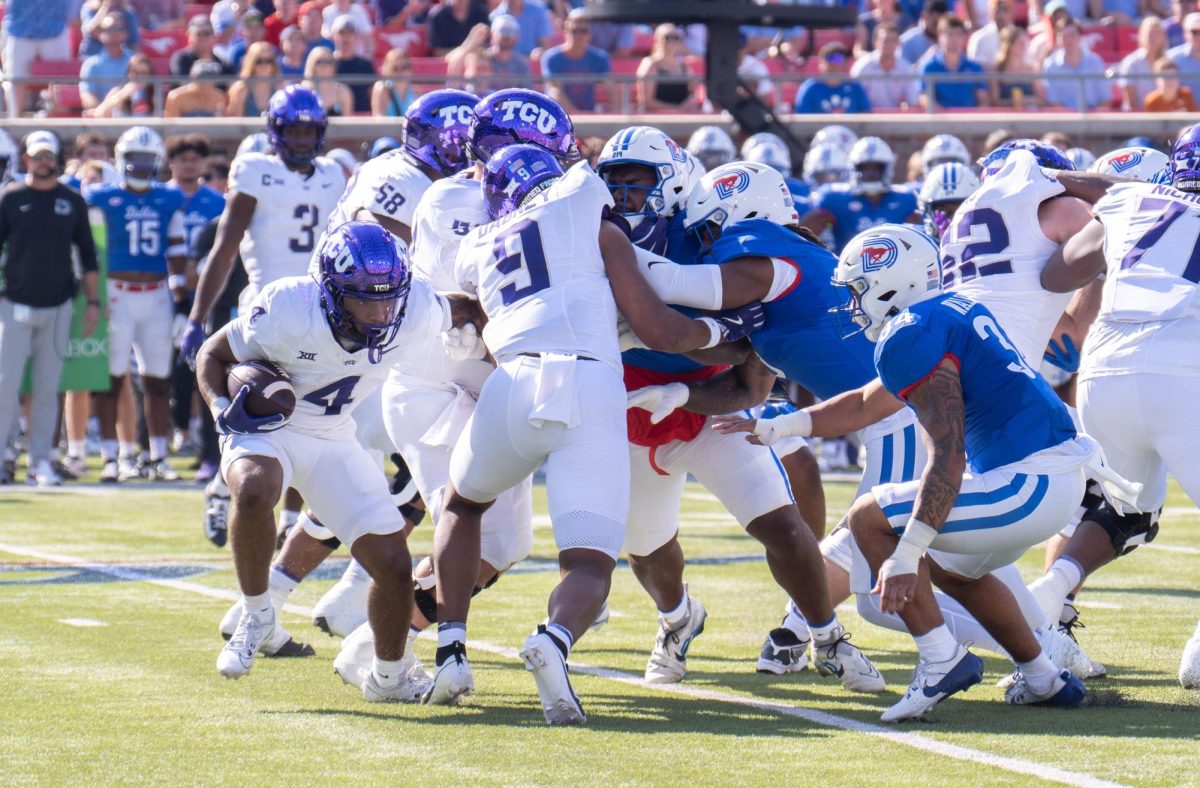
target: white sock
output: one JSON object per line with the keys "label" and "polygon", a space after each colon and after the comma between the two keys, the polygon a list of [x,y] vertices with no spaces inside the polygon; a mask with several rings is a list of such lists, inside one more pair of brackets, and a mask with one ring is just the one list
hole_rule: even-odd
{"label": "white sock", "polygon": [[809,623],[809,627],[815,646],[826,644],[839,638],[843,633],[843,629],[837,619],[836,614],[826,623],[821,625]]}
{"label": "white sock", "polygon": [[117,459],[118,455],[118,440],[103,439],[101,442],[101,451],[102,459],[106,462]]}
{"label": "white sock", "polygon": [[136,443],[124,441],[119,441],[119,449],[121,457],[131,459],[136,458],[137,453],[137,448]]}
{"label": "white sock", "polygon": [[348,582],[355,583],[357,582],[370,583],[370,575],[360,563],[356,560],[352,558],[343,574],[342,579]]}
{"label": "white sock", "polygon": [[799,640],[804,641],[810,640],[812,636],[807,622],[803,615],[795,605],[793,601],[789,599],[786,606],[785,613],[785,617],[781,626],[791,631]]}
{"label": "white sock", "polygon": [[945,662],[953,658],[958,651],[959,646],[945,625],[941,625],[922,635],[913,636],[922,658],[931,663]]}
{"label": "white sock", "polygon": [[86,441],[80,441],[68,440],[68,455],[73,458],[86,458]]}
{"label": "white sock", "polygon": [[272,565],[269,577],[269,594],[278,607],[282,607],[292,592],[296,588],[300,581],[289,574],[278,565]]}
{"label": "white sock", "polygon": [[373,672],[379,681],[377,682],[384,687],[391,687],[399,684],[403,675],[402,660],[382,660],[376,656],[373,659],[372,668]]}
{"label": "white sock", "polygon": [[1060,614],[1062,606],[1068,594],[1078,585],[1082,578],[1082,570],[1078,563],[1068,558],[1060,557],[1054,563],[1048,572],[1029,586],[1030,591],[1047,617],[1051,619]]}
{"label": "white sock", "polygon": [[1033,661],[1025,663],[1016,663],[1029,687],[1035,692],[1040,695],[1048,693],[1061,671],[1046,656],[1043,650]]}
{"label": "white sock", "polygon": [[437,636],[439,648],[448,646],[457,641],[465,644],[467,639],[465,622],[447,622],[439,624]]}
{"label": "white sock", "polygon": [[669,629],[673,629],[683,622],[687,616],[688,610],[689,596],[685,587],[681,601],[677,606],[668,611],[659,611],[660,616]]}
{"label": "white sock", "polygon": [[167,436],[151,436],[149,439],[151,460],[156,462],[167,457],[169,442]]}
{"label": "white sock", "polygon": [[943,616],[946,628],[950,631],[956,642],[964,646],[970,645],[1008,657],[1007,652],[995,639],[961,603],[941,591],[935,591],[934,595]]}
{"label": "white sock", "polygon": [[421,634],[423,630],[414,625],[410,625],[410,639],[416,637]]}
{"label": "white sock", "polygon": [[279,519],[280,527],[283,528],[289,528],[296,525],[300,515],[299,511],[286,509],[281,510]]}
{"label": "white sock", "polygon": [[270,620],[274,620],[274,610],[269,593],[254,595],[243,595],[244,599],[244,608],[252,616],[260,621]]}
{"label": "white sock", "polygon": [[551,635],[553,639],[557,640],[565,650],[564,659],[568,657],[573,646],[573,637],[569,631],[560,625],[552,622],[546,626],[547,633]]}

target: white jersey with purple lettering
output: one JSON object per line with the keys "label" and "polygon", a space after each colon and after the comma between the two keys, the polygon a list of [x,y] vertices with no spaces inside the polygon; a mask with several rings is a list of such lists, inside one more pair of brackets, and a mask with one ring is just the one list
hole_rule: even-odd
{"label": "white jersey with purple lettering", "polygon": [[255,198],[256,204],[252,218],[240,245],[240,251],[249,281],[249,292],[254,295],[276,279],[305,274],[319,239],[345,188],[346,180],[340,165],[324,157],[315,158],[313,174],[307,176],[289,169],[278,156],[271,154],[248,153],[237,157],[230,167],[229,190]]}
{"label": "white jersey with purple lettering", "polygon": [[483,334],[486,345],[499,362],[524,353],[560,353],[588,357],[603,362],[618,371],[622,370],[617,331],[617,310],[598,243],[603,207],[613,205],[609,190],[586,162],[577,163],[543,192],[529,199],[523,207],[492,223],[472,231],[460,247],[455,267],[457,283],[462,290],[476,295],[488,318]]}
{"label": "white jersey with purple lettering", "polygon": [[1037,368],[1058,320],[1070,299],[1070,294],[1054,294],[1041,288],[1040,273],[1058,245],[1042,232],[1038,213],[1041,203],[1063,193],[1064,187],[1042,170],[1032,152],[1020,150],[1011,152],[1004,165],[961,205],[941,245],[944,290],[960,293],[988,308],[1026,360]]}
{"label": "white jersey with purple lettering", "polygon": [[353,219],[360,210],[387,217],[408,226],[413,227],[413,214],[420,199],[433,183],[404,149],[397,149],[362,164],[353,175],[326,226],[326,232]]}
{"label": "white jersey with purple lettering", "polygon": [[483,199],[481,182],[472,177],[473,168],[451,177],[442,179],[432,184],[420,199],[414,212],[412,225],[413,237],[410,253],[414,273],[422,277],[441,293],[458,290],[454,272],[454,263],[460,244],[471,230],[490,221]]}

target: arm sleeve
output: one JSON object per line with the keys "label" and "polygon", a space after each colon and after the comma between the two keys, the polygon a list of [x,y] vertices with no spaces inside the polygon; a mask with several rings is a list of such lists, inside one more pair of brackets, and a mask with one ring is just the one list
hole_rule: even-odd
{"label": "arm sleeve", "polygon": [[709,310],[721,310],[723,301],[723,286],[719,265],[693,265],[683,266],[635,246],[635,251],[639,267],[652,288],[665,303]]}
{"label": "arm sleeve", "polygon": [[[78,214],[73,241],[79,253],[82,268],[85,272],[98,271],[97,251],[88,213],[89,209],[83,197],[72,193],[71,198],[75,204]],[[4,242],[0,240],[0,246]]]}
{"label": "arm sleeve", "polygon": [[[887,331],[876,351],[876,363],[880,378],[885,387],[894,395],[905,400],[908,393],[926,379],[949,354],[943,337],[925,322],[909,322],[893,330]],[[896,320],[907,320],[904,315]]]}

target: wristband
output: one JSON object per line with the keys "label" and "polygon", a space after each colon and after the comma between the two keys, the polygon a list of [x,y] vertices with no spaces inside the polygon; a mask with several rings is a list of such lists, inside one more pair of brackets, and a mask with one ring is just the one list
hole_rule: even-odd
{"label": "wristband", "polygon": [[168,287],[171,289],[175,289],[185,287],[187,283],[187,277],[183,274],[171,274],[168,278]]}
{"label": "wristband", "polygon": [[210,410],[214,419],[214,420],[230,406],[231,400],[227,397],[220,396],[215,398],[210,405]]}
{"label": "wristband", "polygon": [[938,531],[921,521],[914,518],[909,520],[904,532],[891,557],[895,567],[892,575],[905,574],[916,574],[920,559],[924,556],[932,542],[938,537]]}
{"label": "wristband", "polygon": [[724,336],[719,323],[712,318],[702,317],[697,320],[708,327],[711,333],[709,342],[699,349],[708,349],[720,344]]}
{"label": "wristband", "polygon": [[775,430],[785,432],[787,437],[797,436],[806,438],[812,436],[812,415],[806,410],[799,410],[792,413],[780,415],[766,421],[779,424]]}

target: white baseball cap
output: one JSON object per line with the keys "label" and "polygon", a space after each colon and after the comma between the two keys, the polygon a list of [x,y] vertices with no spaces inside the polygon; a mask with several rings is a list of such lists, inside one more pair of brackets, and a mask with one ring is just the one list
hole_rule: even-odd
{"label": "white baseball cap", "polygon": [[39,130],[31,133],[25,140],[25,151],[26,155],[33,156],[44,151],[48,151],[58,157],[61,153],[61,144],[57,137],[51,132],[43,130]]}

